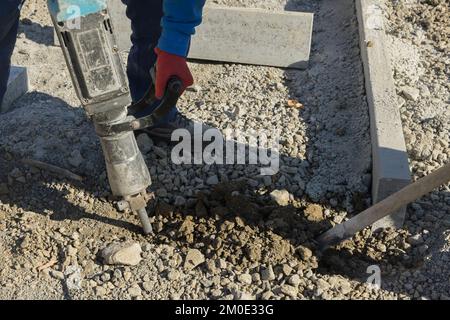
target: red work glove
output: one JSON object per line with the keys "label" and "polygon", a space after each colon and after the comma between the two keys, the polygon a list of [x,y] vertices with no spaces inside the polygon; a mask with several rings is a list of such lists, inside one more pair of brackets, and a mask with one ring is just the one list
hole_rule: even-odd
{"label": "red work glove", "polygon": [[168,80],[173,76],[177,76],[182,81],[183,85],[182,93],[188,87],[192,85],[194,80],[186,61],[186,58],[163,51],[158,48],[155,48],[155,53],[157,54],[156,75],[156,98],[160,99],[163,97],[167,84]]}

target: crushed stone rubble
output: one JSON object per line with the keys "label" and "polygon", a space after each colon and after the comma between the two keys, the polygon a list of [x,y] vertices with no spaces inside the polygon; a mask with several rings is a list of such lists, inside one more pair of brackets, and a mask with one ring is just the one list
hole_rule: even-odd
{"label": "crushed stone rubble", "polygon": [[[51,43],[50,20],[42,1],[27,0],[21,19],[30,19],[34,24],[22,21],[13,63],[28,67],[33,91],[19,100],[12,111],[0,116],[0,299],[222,299],[226,300],[275,299],[448,299],[450,290],[450,190],[447,185],[410,205],[405,228],[398,230],[384,230],[373,235],[367,230],[324,253],[318,251],[313,240],[317,235],[370,205],[371,170],[369,116],[365,97],[363,71],[359,53],[358,27],[353,0],[345,0],[336,5],[329,1],[237,0],[214,0],[213,4],[315,12],[315,22],[310,65],[307,70],[285,70],[247,65],[190,63],[198,84],[185,93],[178,106],[183,116],[223,130],[230,127],[236,130],[280,130],[280,171],[272,176],[261,176],[257,165],[174,165],[170,160],[170,145],[140,135],[137,140],[149,166],[157,199],[149,210],[155,234],[147,237],[140,234],[139,218],[125,211],[110,194],[100,147],[93,128],[76,98],[60,49]],[[414,178],[419,178],[448,162],[450,133],[448,31],[443,17],[449,13],[445,0],[383,1],[383,8],[405,136]],[[21,159],[34,159],[67,169],[84,177],[83,182],[70,180],[24,164]]]}

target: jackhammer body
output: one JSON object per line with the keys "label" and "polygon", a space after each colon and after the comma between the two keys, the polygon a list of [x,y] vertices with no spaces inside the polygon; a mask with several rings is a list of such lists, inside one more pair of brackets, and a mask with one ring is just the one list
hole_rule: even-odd
{"label": "jackhammer body", "polygon": [[175,104],[181,91],[181,84],[176,81],[171,82],[159,108],[151,115],[144,118],[138,119],[128,115],[128,107],[136,109],[147,107],[154,97],[154,88],[150,88],[146,96],[137,104],[130,106],[131,100],[125,72],[117,45],[112,22],[108,12],[106,0],[48,0],[49,9],[76,92],[85,110],[93,122],[101,143],[105,159],[107,173],[112,192],[116,196],[122,197],[132,211],[138,214],[146,234],[151,233],[152,229],[146,210],[146,206],[149,199],[146,190],[151,184],[150,174],[136,141],[133,131],[150,126]]}

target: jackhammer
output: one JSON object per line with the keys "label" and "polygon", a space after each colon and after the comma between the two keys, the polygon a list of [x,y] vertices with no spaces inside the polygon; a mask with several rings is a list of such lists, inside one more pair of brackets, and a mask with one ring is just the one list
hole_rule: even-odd
{"label": "jackhammer", "polygon": [[[131,211],[138,214],[145,234],[153,233],[146,209],[147,204],[151,197],[146,190],[151,184],[150,174],[136,141],[134,131],[144,129],[156,123],[166,115],[177,102],[182,90],[182,81],[176,78],[170,79],[163,98],[159,101],[155,98],[155,89],[153,84],[141,100],[130,105],[131,101],[126,75],[117,45],[113,24],[110,17],[106,0],[48,0],[48,7],[76,92],[87,114],[93,122],[97,134],[100,140],[106,164],[108,178],[112,193],[116,196],[121,197]],[[131,115],[153,104],[159,104],[151,115],[136,119]],[[153,68],[151,72],[154,80],[156,70]]]}

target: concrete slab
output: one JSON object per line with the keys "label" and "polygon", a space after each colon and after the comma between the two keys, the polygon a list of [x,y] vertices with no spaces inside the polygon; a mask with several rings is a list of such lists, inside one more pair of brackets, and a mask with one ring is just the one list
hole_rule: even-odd
{"label": "concrete slab", "polygon": [[[383,14],[378,0],[357,0],[356,3],[358,20],[359,24],[361,55],[364,67],[367,99],[370,111],[371,131],[373,162],[373,174],[372,194],[374,203],[378,202],[410,183],[410,172],[399,109],[399,103],[395,89],[392,70],[388,52],[385,46],[386,38]],[[390,227],[402,228],[407,208],[403,208],[396,213],[377,222],[372,226],[372,230]]]}
{"label": "concrete slab", "polygon": [[[280,67],[305,68],[309,59],[311,46],[313,19],[313,13],[289,12],[276,12],[260,9],[208,6],[204,8],[203,22],[198,28],[192,40],[189,58],[203,60],[220,61]],[[121,50],[128,51],[131,45],[130,38],[130,23],[125,14],[125,6],[119,1],[110,1],[109,8],[115,30],[118,37],[118,43]]]}
{"label": "concrete slab", "polygon": [[313,13],[289,12],[275,12],[261,9],[241,8],[208,7],[204,9],[203,23],[198,29],[192,40],[192,45],[189,57],[197,59],[211,60],[280,67],[305,68],[310,55],[313,19]]}
{"label": "concrete slab", "polygon": [[3,99],[3,102],[0,107],[0,113],[6,112],[10,110],[13,102],[29,91],[29,86],[27,70],[25,67],[13,66],[12,65],[9,77],[7,86],[7,90]]}
{"label": "concrete slab", "polygon": [[131,21],[127,18],[126,13],[126,6],[119,0],[108,0],[108,8],[112,21],[114,30],[117,37],[118,46],[120,50],[128,52],[131,47],[131,38],[130,40],[131,32]]}

